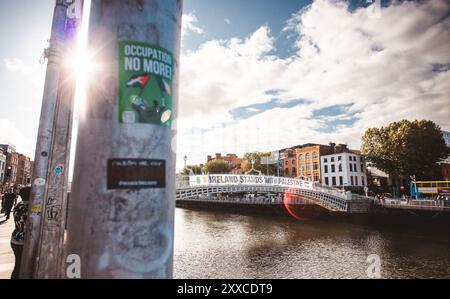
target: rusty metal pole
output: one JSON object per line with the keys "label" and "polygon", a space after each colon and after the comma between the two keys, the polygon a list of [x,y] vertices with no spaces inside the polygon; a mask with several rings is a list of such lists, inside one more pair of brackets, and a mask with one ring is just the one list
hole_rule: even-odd
{"label": "rusty metal pole", "polygon": [[182,0],[129,0],[125,1],[93,0],[91,7],[88,43],[88,51],[93,54],[93,64],[87,84],[87,96],[85,108],[80,114],[74,173],[69,206],[66,255],[79,257],[81,278],[172,278],[174,211],[175,207],[175,162],[173,121],[177,114],[179,62],[182,4]]}
{"label": "rusty metal pole", "polygon": [[60,67],[65,26],[67,10],[67,0],[57,0],[55,5],[50,40],[50,45],[46,53],[48,59],[47,70],[44,89],[35,155],[35,159],[33,171],[32,188],[30,205],[26,230],[25,242],[23,250],[20,277],[23,278],[32,278],[33,271],[41,225],[41,211],[45,193],[49,160],[49,153],[51,148],[53,137],[53,126],[55,110],[57,99],[58,82],[60,77]]}

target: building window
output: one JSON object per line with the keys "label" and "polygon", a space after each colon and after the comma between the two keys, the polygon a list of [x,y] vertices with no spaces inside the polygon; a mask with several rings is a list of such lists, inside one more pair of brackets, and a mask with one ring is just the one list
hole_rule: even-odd
{"label": "building window", "polygon": [[313,164],[313,168],[314,170],[318,170],[319,169],[319,165],[318,162],[314,162]]}
{"label": "building window", "polygon": [[354,166],[353,170],[354,168],[354,172],[357,172],[357,166],[355,162]]}
{"label": "building window", "polygon": [[328,165],[325,165],[324,168],[324,173],[328,173]]}
{"label": "building window", "polygon": [[307,176],[307,180],[310,181],[311,181],[311,175],[309,173]]}
{"label": "building window", "polygon": [[304,165],[301,165],[300,168],[300,173],[303,174],[304,170]]}
{"label": "building window", "polygon": [[330,161],[333,162],[335,161],[334,157],[331,157]]}
{"label": "building window", "polygon": [[288,161],[285,161],[285,165],[288,165]]}
{"label": "building window", "polygon": [[303,156],[301,153],[298,157],[299,161],[303,161]]}
{"label": "building window", "polygon": [[338,156],[338,161],[341,161],[342,159],[342,157],[340,156]]}
{"label": "building window", "polygon": [[359,165],[361,166],[361,172],[363,173],[364,172],[364,168],[363,164]]}
{"label": "building window", "polygon": [[343,186],[343,177],[341,176],[339,176],[339,185],[342,186]]}
{"label": "building window", "polygon": [[332,179],[332,186],[336,186],[336,177],[333,176]]}
{"label": "building window", "polygon": [[362,186],[365,186],[365,180],[363,175],[361,178],[361,182]]}
{"label": "building window", "polygon": [[333,163],[331,166],[331,172],[334,173],[335,171],[335,166]]}
{"label": "building window", "polygon": [[325,177],[325,185],[327,185],[328,187],[329,183],[329,178],[327,177]]}
{"label": "building window", "polygon": [[296,164],[295,160],[293,160],[291,161],[292,165],[296,165]]}
{"label": "building window", "polygon": [[289,169],[287,167],[285,170],[285,175],[288,175],[289,173]]}
{"label": "building window", "polygon": [[351,186],[355,185],[354,184],[354,181],[353,176],[350,176],[351,182]]}
{"label": "building window", "polygon": [[318,153],[317,152],[313,152],[313,157],[314,161],[316,159],[318,159]]}
{"label": "building window", "polygon": [[311,163],[306,163],[306,171],[310,171],[311,169]]}
{"label": "building window", "polygon": [[324,158],[324,163],[327,163],[328,162],[327,158]]}
{"label": "building window", "polygon": [[350,162],[349,167],[350,172],[354,171],[353,170],[352,166],[353,168],[353,166]]}
{"label": "building window", "polygon": [[363,163],[363,157],[360,157],[360,162]]}
{"label": "building window", "polygon": [[309,161],[311,157],[310,158],[310,153],[307,153],[306,156],[306,160]]}
{"label": "building window", "polygon": [[338,167],[338,172],[342,172],[342,164],[339,164]]}
{"label": "building window", "polygon": [[315,173],[314,176],[314,181],[317,182],[319,181],[319,177],[317,173]]}
{"label": "building window", "polygon": [[292,167],[292,174],[295,175],[296,173],[296,167]]}
{"label": "building window", "polygon": [[359,177],[355,176],[355,185],[358,186],[358,178]]}

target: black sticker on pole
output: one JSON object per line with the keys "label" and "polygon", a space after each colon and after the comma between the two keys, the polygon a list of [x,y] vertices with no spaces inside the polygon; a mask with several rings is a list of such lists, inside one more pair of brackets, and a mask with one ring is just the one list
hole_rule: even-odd
{"label": "black sticker on pole", "polygon": [[166,173],[166,164],[164,160],[144,159],[108,159],[107,172],[107,189],[139,189],[162,188],[166,187],[165,175]]}

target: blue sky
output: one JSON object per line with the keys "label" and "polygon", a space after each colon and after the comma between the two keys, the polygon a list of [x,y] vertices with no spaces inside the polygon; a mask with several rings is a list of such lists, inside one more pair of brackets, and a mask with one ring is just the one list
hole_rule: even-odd
{"label": "blue sky", "polygon": [[[361,136],[365,129],[402,119],[432,119],[444,129],[450,130],[450,67],[450,4],[447,0],[411,1],[377,1],[356,0],[348,1],[316,0],[230,0],[185,0],[184,5],[179,114],[178,119],[178,164],[183,165],[182,157],[187,154],[189,163],[203,163],[207,154],[234,152],[241,155],[248,151],[259,150],[269,151],[309,142],[328,143],[347,143],[354,148],[359,148]],[[46,66],[38,63],[49,36],[54,0],[49,0],[0,1],[0,32],[3,43],[0,49],[0,141],[10,140],[21,151],[33,157]]]}
{"label": "blue sky", "polygon": [[[280,1],[268,0],[232,0],[228,1],[218,0],[185,0],[184,5],[184,13],[194,13],[204,26],[206,34],[191,36],[184,45],[186,50],[195,50],[202,43],[211,39],[227,39],[231,37],[239,37],[243,38],[256,30],[263,24],[269,26],[275,35],[282,35],[281,31],[285,26],[286,20],[299,10],[312,2],[309,0],[284,0]],[[287,46],[287,41],[283,38],[279,38],[277,45],[277,53],[283,56],[292,51],[291,47]]]}
{"label": "blue sky", "polygon": [[30,1],[21,0],[17,1],[0,1],[0,34],[2,41],[0,49],[0,88],[2,92],[0,99],[0,140],[9,141],[16,145],[19,151],[24,152],[28,155],[33,155],[38,125],[43,86],[43,78],[45,74],[45,65],[39,65],[39,59],[47,43],[50,31],[53,1]]}

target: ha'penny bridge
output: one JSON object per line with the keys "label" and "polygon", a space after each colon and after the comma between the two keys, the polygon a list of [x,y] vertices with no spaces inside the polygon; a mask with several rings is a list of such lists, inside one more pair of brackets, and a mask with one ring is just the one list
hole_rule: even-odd
{"label": "ha'penny bridge", "polygon": [[[302,179],[255,175],[241,175],[215,174],[213,175],[201,175],[181,176],[177,178],[176,193],[177,202],[193,202],[214,203],[219,201],[217,195],[223,194],[250,193],[257,193],[258,195],[269,194],[281,194],[286,197],[290,198],[289,203],[301,205],[305,203],[318,205],[327,210],[333,212],[367,212],[370,208],[371,203],[370,199],[334,188],[326,187]],[[248,201],[240,201],[239,203],[245,204],[246,203],[268,205],[279,204],[279,202],[267,200],[252,199]],[[236,202],[234,198],[220,197],[220,202]]]}

